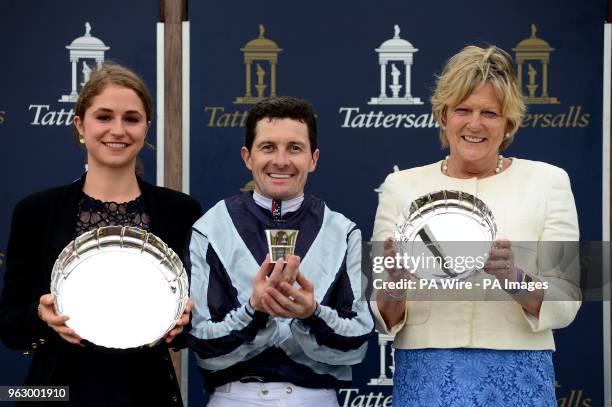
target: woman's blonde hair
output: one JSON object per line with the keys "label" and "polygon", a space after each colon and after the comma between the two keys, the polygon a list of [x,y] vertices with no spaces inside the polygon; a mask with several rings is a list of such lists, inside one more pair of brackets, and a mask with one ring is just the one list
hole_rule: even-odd
{"label": "woman's blonde hair", "polygon": [[449,143],[444,130],[448,108],[457,106],[476,89],[486,83],[491,84],[500,103],[502,116],[507,119],[506,133],[509,137],[505,137],[498,150],[502,151],[512,143],[515,134],[522,122],[525,111],[525,106],[521,91],[514,75],[512,59],[506,52],[495,46],[489,46],[487,49],[471,45],[466,47],[449,59],[441,74],[437,79],[435,89],[431,98],[432,112],[440,126],[439,135],[443,147],[448,147]]}

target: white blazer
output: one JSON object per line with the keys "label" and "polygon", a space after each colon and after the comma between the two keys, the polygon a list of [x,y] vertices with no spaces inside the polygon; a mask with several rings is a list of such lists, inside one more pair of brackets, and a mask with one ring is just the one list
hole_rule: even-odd
{"label": "white blazer", "polygon": [[[473,301],[426,301],[409,297],[404,320],[390,329],[386,326],[374,301],[372,306],[379,332],[395,336],[394,347],[406,349],[433,348],[473,348],[531,350],[555,349],[552,330],[564,327],[572,322],[580,306],[579,275],[579,260],[577,256],[564,260],[563,272],[558,266],[546,267],[545,247],[537,242],[556,241],[578,242],[579,236],[577,215],[568,175],[564,170],[545,163],[514,158],[510,167],[501,173],[484,179],[459,179],[446,176],[441,171],[441,162],[393,173],[387,177],[382,187],[374,226],[373,241],[381,241],[394,234],[395,225],[401,214],[412,201],[422,195],[442,189],[464,191],[478,197],[491,209],[498,227],[497,238],[504,238],[514,242],[515,265],[531,275],[537,275],[540,280],[549,282],[538,318],[528,315],[520,305],[509,296],[506,301]],[[479,271],[470,277],[469,281],[481,281],[495,277]],[[524,250],[526,242],[531,242],[530,249]]]}

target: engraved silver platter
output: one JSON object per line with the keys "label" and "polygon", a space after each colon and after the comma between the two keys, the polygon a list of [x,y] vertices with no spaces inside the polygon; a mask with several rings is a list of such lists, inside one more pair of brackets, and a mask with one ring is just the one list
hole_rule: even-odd
{"label": "engraved silver platter", "polygon": [[67,245],[56,260],[51,277],[51,291],[55,298],[56,313],[69,316],[67,323],[80,337],[97,346],[113,349],[130,349],[154,344],[173,328],[184,311],[188,297],[188,278],[179,256],[159,238],[152,234],[135,227],[107,226],[82,234]]}
{"label": "engraved silver platter", "polygon": [[407,256],[411,258],[411,272],[417,277],[423,279],[467,278],[476,271],[482,268],[495,239],[497,228],[492,212],[483,201],[465,191],[441,190],[426,194],[414,200],[405,210],[396,226],[395,238],[399,256]]}

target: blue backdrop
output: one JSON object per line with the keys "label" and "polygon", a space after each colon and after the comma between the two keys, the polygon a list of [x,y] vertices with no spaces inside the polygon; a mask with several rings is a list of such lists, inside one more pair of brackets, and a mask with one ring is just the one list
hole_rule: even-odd
{"label": "blue backdrop", "polygon": [[[290,3],[273,0],[264,3],[191,1],[191,192],[206,208],[237,191],[251,179],[239,156],[243,133],[240,122],[251,101],[246,97],[245,44],[261,35],[276,44],[266,57],[276,59],[276,92],[309,98],[318,112],[321,158],[317,171],[309,179],[307,190],[325,199],[328,205],[358,223],[367,239],[371,234],[379,184],[395,166],[402,169],[432,162],[444,158],[430,114],[429,99],[435,78],[447,58],[469,43],[496,44],[516,56],[518,43],[534,35],[550,45],[547,83],[549,96],[557,99],[529,105],[529,118],[506,155],[549,162],[567,170],[572,180],[583,240],[601,240],[601,127],[603,23],[606,15],[606,1],[560,2],[554,0],[499,2],[468,0],[442,5],[438,2],[354,1]],[[85,34],[85,22],[91,23],[91,34],[106,45],[105,57],[127,65],[142,75],[155,96],[155,25],[159,15],[158,3],[141,0],[116,0],[88,3],[66,0],[46,2],[8,0],[0,8],[0,36],[6,41],[0,70],[0,135],[3,145],[0,166],[2,195],[0,202],[0,263],[3,263],[12,209],[17,200],[34,191],[72,181],[83,172],[84,155],[72,141],[69,112],[73,104],[57,101],[71,90],[71,69],[67,45]],[[566,407],[603,404],[601,302],[585,303],[573,325],[556,333],[558,350],[555,354],[559,404]],[[399,25],[399,36],[413,45],[410,92],[424,104],[367,104],[380,94],[380,69],[376,49],[394,36],[394,25]],[[381,405],[391,386],[367,384],[381,375],[378,340],[372,341],[365,363],[356,369],[354,389],[341,392],[342,405]],[[27,367],[28,358],[0,346],[0,385],[21,383]],[[267,96],[272,88],[270,60],[256,60],[251,67],[251,95],[257,96],[259,84]],[[189,404],[199,406],[203,399],[199,375],[192,368]],[[155,153],[149,150],[142,153],[148,181],[155,182]],[[400,114],[413,115],[406,127],[385,127],[384,117]],[[541,94],[543,77],[541,62],[530,61],[535,70],[536,98]],[[383,375],[392,378],[390,350],[387,345]],[[406,90],[404,63],[394,62],[400,73],[401,94]],[[528,64],[523,65],[523,82],[529,85]],[[82,67],[79,61],[76,82],[82,81]],[[388,65],[386,79],[387,85],[394,83]]]}
{"label": "blue backdrop", "polygon": [[[245,59],[261,58],[250,63],[251,97],[258,96],[257,84],[267,96],[275,85],[277,94],[295,95],[310,100],[318,113],[321,156],[316,172],[309,177],[307,191],[323,198],[330,207],[343,213],[361,227],[365,239],[370,238],[378,196],[375,190],[394,167],[402,169],[438,161],[448,153],[440,148],[437,129],[433,124],[429,99],[436,78],[447,59],[468,44],[494,44],[508,51],[513,57],[526,50],[518,44],[532,36],[550,45],[547,73],[548,100],[542,97],[544,71],[540,61],[528,60],[522,66],[523,92],[529,96],[527,85],[536,84],[525,125],[505,155],[548,162],[563,168],[570,174],[583,240],[601,240],[601,193],[603,25],[607,11],[605,0],[578,2],[538,1],[489,2],[478,0],[455,2],[402,2],[383,0],[375,2],[367,1],[315,2],[300,6],[280,1],[231,3],[215,2],[192,2],[190,7],[191,45],[191,193],[207,208],[222,198],[237,193],[251,178],[239,156],[243,133],[241,119],[250,106],[245,97],[247,77]],[[555,358],[560,406],[601,405],[603,398],[601,303],[585,303],[573,325],[556,333],[557,349]],[[424,104],[367,104],[380,94],[380,71],[377,47],[394,36],[394,25],[399,25],[399,36],[418,50],[412,54],[410,94]],[[390,394],[390,385],[375,386],[366,384],[380,375],[378,341],[372,340],[366,361],[355,370],[354,391],[340,393],[341,405],[384,405],[377,393]],[[190,402],[201,402],[201,396],[192,389],[201,385],[194,368],[191,378]],[[400,83],[406,90],[404,63],[395,61]],[[247,43],[263,35],[263,39],[251,44],[269,48],[258,55]],[[388,97],[393,81],[390,62],[385,76]],[[390,351],[387,345],[385,376],[392,377]],[[398,116],[385,120],[387,116],[400,114],[413,115],[394,128]],[[577,358],[576,348],[591,350]],[[529,63],[536,72],[532,83],[529,74]],[[271,76],[276,69],[276,84]]]}

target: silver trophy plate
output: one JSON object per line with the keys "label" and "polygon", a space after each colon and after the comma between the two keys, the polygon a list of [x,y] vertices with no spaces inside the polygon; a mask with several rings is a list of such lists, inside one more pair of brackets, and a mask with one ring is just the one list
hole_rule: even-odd
{"label": "silver trophy plate", "polygon": [[413,201],[402,214],[396,227],[395,236],[398,255],[410,258],[410,272],[421,279],[467,278],[476,271],[482,268],[495,239],[497,228],[492,212],[483,201],[466,192],[450,190],[440,190],[422,196]]}
{"label": "silver trophy plate", "polygon": [[131,349],[156,343],[174,326],[184,311],[188,297],[188,279],[180,258],[160,238],[136,227],[107,226],[84,233],[71,242],[61,253],[55,263],[51,278],[51,291],[55,297],[56,313],[70,317],[66,323],[82,338],[100,347],[118,349]]}

